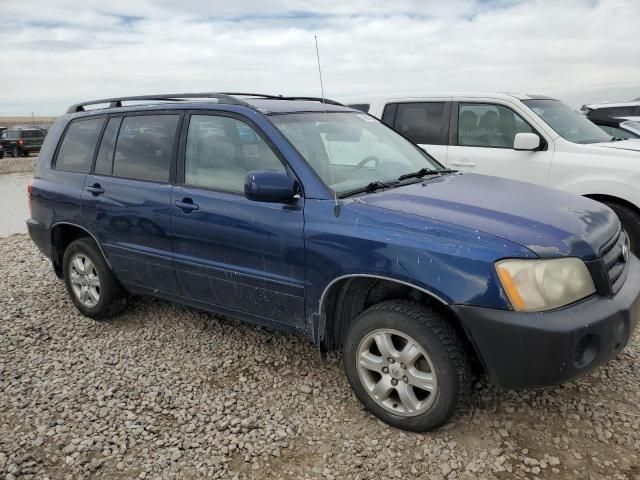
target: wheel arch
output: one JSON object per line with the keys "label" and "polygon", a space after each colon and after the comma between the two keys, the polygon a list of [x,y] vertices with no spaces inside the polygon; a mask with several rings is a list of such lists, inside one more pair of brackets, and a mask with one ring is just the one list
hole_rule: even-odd
{"label": "wheel arch", "polygon": [[615,203],[625,207],[629,208],[634,211],[640,216],[640,208],[631,202],[623,198],[614,195],[602,194],[585,194],[584,197],[597,201],[601,203]]}
{"label": "wheel arch", "polygon": [[469,333],[455,313],[450,307],[450,302],[426,288],[407,282],[389,277],[366,274],[351,274],[338,277],[329,282],[322,293],[319,304],[319,314],[320,318],[317,337],[320,350],[324,352],[340,349],[348,326],[358,315],[371,306],[386,300],[397,299],[413,300],[436,310],[442,314],[453,327],[463,342],[471,358],[482,362],[481,357]]}
{"label": "wheel arch", "polygon": [[80,238],[89,237],[94,241],[103,257],[109,268],[111,268],[109,260],[105,254],[100,244],[92,233],[84,227],[70,222],[58,222],[51,227],[51,238],[52,260],[55,273],[59,278],[63,278],[62,260],[67,246],[74,241]]}

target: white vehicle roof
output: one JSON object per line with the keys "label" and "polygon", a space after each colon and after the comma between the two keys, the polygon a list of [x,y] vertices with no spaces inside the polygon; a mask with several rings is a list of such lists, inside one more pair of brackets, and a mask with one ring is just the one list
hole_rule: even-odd
{"label": "white vehicle roof", "polygon": [[350,104],[389,100],[402,100],[426,98],[487,98],[507,100],[551,99],[555,100],[555,98],[543,95],[539,95],[511,92],[444,92],[426,93],[413,94],[401,93],[397,94],[359,95],[341,97],[342,102]]}
{"label": "white vehicle roof", "polygon": [[587,104],[583,106],[583,108],[596,109],[614,107],[636,106],[640,106],[640,101],[629,101],[627,102],[607,103],[591,104]]}

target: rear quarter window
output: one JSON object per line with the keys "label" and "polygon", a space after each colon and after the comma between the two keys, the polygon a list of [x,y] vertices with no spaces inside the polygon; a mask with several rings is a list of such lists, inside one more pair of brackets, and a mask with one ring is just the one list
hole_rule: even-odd
{"label": "rear quarter window", "polygon": [[85,173],[90,171],[98,137],[104,123],[104,118],[96,118],[98,119],[77,120],[73,121],[68,127],[61,144],[55,162],[55,168],[59,170],[65,170]]}

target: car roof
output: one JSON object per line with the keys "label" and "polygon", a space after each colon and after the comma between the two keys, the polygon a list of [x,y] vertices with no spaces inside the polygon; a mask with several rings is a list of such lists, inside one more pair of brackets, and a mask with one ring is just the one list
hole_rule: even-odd
{"label": "car roof", "polygon": [[289,113],[318,112],[354,112],[355,110],[349,107],[338,105],[328,104],[316,101],[290,100],[253,99],[245,99],[251,106],[264,113],[280,113],[278,114]]}
{"label": "car roof", "polygon": [[341,97],[341,101],[346,104],[367,103],[376,101],[395,100],[407,100],[427,98],[431,99],[466,98],[486,98],[508,100],[533,100],[535,99],[558,100],[552,97],[543,95],[512,92],[420,92],[422,93],[410,94],[404,93],[398,94],[358,95]]}
{"label": "car roof", "polygon": [[584,108],[595,109],[614,107],[636,106],[640,106],[640,101],[630,101],[626,102],[608,103],[588,104],[584,105]]}

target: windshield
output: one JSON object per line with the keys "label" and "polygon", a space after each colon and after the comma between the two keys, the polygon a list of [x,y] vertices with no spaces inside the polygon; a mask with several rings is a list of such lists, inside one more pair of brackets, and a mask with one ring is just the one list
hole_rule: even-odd
{"label": "windshield", "polygon": [[640,135],[640,121],[627,121],[620,124],[637,135]]}
{"label": "windshield", "polygon": [[271,120],[295,147],[326,184],[339,195],[368,185],[373,182],[389,182],[398,180],[400,176],[423,169],[442,170],[442,166],[418,147],[379,121],[367,115],[348,112],[342,113],[301,113],[270,116]]}
{"label": "windshield", "polygon": [[540,117],[558,134],[565,139],[573,143],[583,144],[612,141],[611,137],[589,120],[576,112],[560,101],[549,99],[539,99],[537,100],[523,100],[523,103],[530,108]]}

